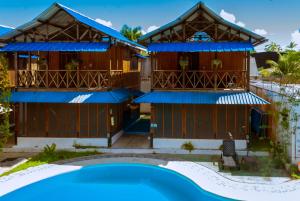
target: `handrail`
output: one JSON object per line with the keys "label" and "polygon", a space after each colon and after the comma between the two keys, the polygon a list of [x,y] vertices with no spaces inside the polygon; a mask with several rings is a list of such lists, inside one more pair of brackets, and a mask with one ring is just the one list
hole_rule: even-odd
{"label": "handrail", "polygon": [[[134,80],[130,80],[130,78],[124,74],[122,70],[17,70],[17,88],[54,88],[61,89],[59,88],[72,89],[84,88],[91,89],[106,89],[127,86],[129,82],[134,82]],[[127,72],[129,73],[133,73],[137,74],[137,72]]]}
{"label": "handrail", "polygon": [[170,89],[174,90],[191,89],[205,89],[209,90],[228,89],[246,89],[248,85],[247,76],[247,71],[241,70],[221,70],[216,70],[158,70],[154,70],[151,77],[152,79],[152,89]]}

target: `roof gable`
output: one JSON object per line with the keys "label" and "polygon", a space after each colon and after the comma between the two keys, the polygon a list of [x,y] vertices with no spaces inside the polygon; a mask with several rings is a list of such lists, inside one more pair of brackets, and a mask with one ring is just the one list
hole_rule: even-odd
{"label": "roof gable", "polygon": [[184,42],[189,40],[192,36],[200,32],[204,32],[211,36],[212,40],[217,41],[245,41],[250,42],[254,45],[260,44],[266,41],[265,38],[255,33],[237,25],[225,20],[210,9],[206,7],[204,3],[200,2],[193,7],[175,20],[155,30],[140,37],[139,41],[144,44],[155,42],[163,42],[180,41]]}
{"label": "roof gable", "polygon": [[[31,21],[23,25],[18,27],[13,31],[7,34],[3,35],[0,39],[7,41],[24,33],[26,34],[29,30],[34,30],[34,34],[39,35],[42,41],[45,36],[45,30],[50,33],[53,34],[57,32],[61,29],[68,29],[67,25],[73,22],[77,22],[87,29],[91,29],[96,32],[101,32],[103,36],[111,38],[126,45],[133,46],[131,47],[142,49],[146,49],[142,45],[130,40],[125,37],[119,32],[96,21],[78,12],[58,3],[54,3],[54,4],[43,12],[38,16]],[[87,33],[82,33],[82,38],[87,37]],[[96,38],[96,34],[94,32],[92,37]],[[66,31],[65,35],[69,35],[67,31]],[[48,25],[47,28],[43,23]],[[70,28],[68,31],[72,30]]]}

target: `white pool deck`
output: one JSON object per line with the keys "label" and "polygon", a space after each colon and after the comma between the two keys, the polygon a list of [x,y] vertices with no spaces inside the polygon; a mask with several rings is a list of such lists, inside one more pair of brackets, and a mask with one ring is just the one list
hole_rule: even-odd
{"label": "white pool deck", "polygon": [[239,200],[268,201],[291,200],[289,201],[299,200],[300,196],[300,180],[290,180],[289,178],[279,177],[266,178],[258,177],[232,176],[230,174],[217,172],[217,168],[211,163],[179,161],[173,161],[149,158],[131,157],[114,157],[104,158],[103,157],[80,161],[76,161],[61,165],[53,164],[43,165],[35,167],[0,178],[0,197],[8,193],[27,185],[41,180],[50,177],[64,173],[80,169],[82,167],[88,165],[108,163],[123,163],[142,163],[156,165],[176,171],[192,180],[202,188],[207,191],[221,196]]}

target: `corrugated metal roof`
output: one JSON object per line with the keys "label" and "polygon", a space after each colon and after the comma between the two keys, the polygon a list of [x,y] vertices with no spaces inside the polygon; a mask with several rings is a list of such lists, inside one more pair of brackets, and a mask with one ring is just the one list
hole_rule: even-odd
{"label": "corrugated metal roof", "polygon": [[0,36],[6,34],[14,29],[14,28],[9,27],[2,25],[0,25]]}
{"label": "corrugated metal roof", "polygon": [[213,104],[222,105],[255,105],[270,104],[267,101],[259,97],[251,92],[185,92],[163,91],[155,91],[146,94],[134,100],[135,103],[145,103],[168,104],[200,104],[215,105]]}
{"label": "corrugated metal roof", "polygon": [[143,46],[135,42],[128,39],[119,32],[96,21],[76,11],[61,4],[55,3],[54,4],[44,11],[38,16],[31,21],[20,26],[15,29],[15,30],[8,33],[0,37],[2,38],[0,39],[7,40],[19,34],[33,28],[41,25],[43,20],[44,22],[47,21],[56,13],[60,10],[64,10],[68,15],[64,14],[64,16],[58,15],[57,16],[58,19],[55,21],[63,23],[68,22],[68,19],[64,19],[67,18],[65,17],[70,15],[72,17],[77,21],[84,24],[113,38],[120,42],[125,44],[139,49],[145,50],[147,49]]}
{"label": "corrugated metal roof", "polygon": [[249,51],[253,51],[254,49],[253,45],[251,43],[247,42],[185,42],[187,43],[181,42],[177,42],[179,43],[151,43],[148,47],[148,51],[153,52],[234,52]]}
{"label": "corrugated metal roof", "polygon": [[71,52],[69,51],[76,52],[106,52],[109,47],[109,43],[103,42],[51,42],[19,42],[17,43],[10,43],[0,49],[0,51],[6,52],[13,51],[60,51]]}
{"label": "corrugated metal roof", "polygon": [[64,103],[76,104],[99,103],[110,103],[115,104],[124,102],[128,100],[133,96],[129,90],[123,89],[119,89],[119,90],[99,92],[31,92],[27,91],[21,92],[13,92],[9,100],[14,103]]}

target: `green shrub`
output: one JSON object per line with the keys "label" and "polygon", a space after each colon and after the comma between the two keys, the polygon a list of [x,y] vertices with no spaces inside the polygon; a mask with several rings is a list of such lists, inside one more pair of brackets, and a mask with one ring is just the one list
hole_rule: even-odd
{"label": "green shrub", "polygon": [[272,171],[272,161],[270,160],[268,160],[266,165],[261,169],[262,176],[266,177],[270,177],[272,174],[271,169]]}
{"label": "green shrub", "polygon": [[291,165],[290,168],[290,172],[291,176],[293,174],[298,174],[299,173],[298,166],[296,165]]}
{"label": "green shrub", "polygon": [[285,164],[289,162],[288,156],[287,155],[284,149],[283,145],[278,142],[275,142],[275,143],[271,141],[270,143],[271,145],[270,153],[271,151],[272,160],[273,164],[276,169],[280,169],[285,168]]}
{"label": "green shrub", "polygon": [[258,70],[260,75],[264,78],[269,78],[271,76],[272,72],[272,70],[271,69],[259,68]]}
{"label": "green shrub", "polygon": [[193,150],[195,150],[195,148],[193,144],[191,143],[193,142],[186,142],[180,147],[183,149],[189,151],[190,154]]}
{"label": "green shrub", "polygon": [[45,146],[43,150],[43,153],[46,155],[53,155],[55,153],[56,149],[56,144],[54,143],[50,145],[51,146],[47,145]]}
{"label": "green shrub", "polygon": [[300,179],[300,175],[298,174],[291,174],[291,177],[294,179]]}

